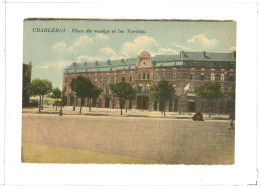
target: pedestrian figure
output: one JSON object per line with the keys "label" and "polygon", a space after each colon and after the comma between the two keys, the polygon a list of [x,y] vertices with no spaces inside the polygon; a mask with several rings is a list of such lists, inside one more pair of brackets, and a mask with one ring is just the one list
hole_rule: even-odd
{"label": "pedestrian figure", "polygon": [[60,116],[62,116],[62,106],[60,109]]}
{"label": "pedestrian figure", "polygon": [[232,119],[230,123],[230,127],[229,130],[234,130],[233,119]]}

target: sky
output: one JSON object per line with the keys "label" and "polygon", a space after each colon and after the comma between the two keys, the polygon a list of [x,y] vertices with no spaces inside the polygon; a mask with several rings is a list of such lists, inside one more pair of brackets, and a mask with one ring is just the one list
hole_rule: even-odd
{"label": "sky", "polygon": [[[120,59],[124,58],[136,58],[142,50],[146,50],[150,52],[152,56],[159,55],[176,55],[181,51],[194,52],[203,51],[225,53],[236,51],[236,22],[232,21],[174,21],[146,21],[98,20],[24,20],[23,55],[23,63],[27,64],[32,62],[32,79],[37,78],[50,80],[54,87],[59,87],[61,90],[62,84],[63,70],[73,62],[95,61]],[[61,31],[55,32],[42,32],[46,28],[52,30],[52,28],[57,28]]]}

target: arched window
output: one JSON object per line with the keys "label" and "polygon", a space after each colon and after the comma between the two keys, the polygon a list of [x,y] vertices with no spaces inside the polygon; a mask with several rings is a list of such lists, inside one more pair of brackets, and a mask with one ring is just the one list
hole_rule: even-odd
{"label": "arched window", "polygon": [[147,79],[150,79],[150,73],[148,71],[147,75]]}
{"label": "arched window", "polygon": [[145,73],[143,73],[143,79],[145,79]]}
{"label": "arched window", "polygon": [[138,79],[141,79],[141,73],[138,73]]}

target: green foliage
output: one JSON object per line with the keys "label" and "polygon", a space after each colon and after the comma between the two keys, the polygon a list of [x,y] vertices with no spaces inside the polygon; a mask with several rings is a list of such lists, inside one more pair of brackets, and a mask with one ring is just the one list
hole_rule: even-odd
{"label": "green foliage", "polygon": [[31,83],[28,87],[28,94],[31,96],[42,96],[46,95],[50,93],[52,89],[52,84],[51,82],[47,80],[43,80],[36,78],[34,79],[33,79]]}
{"label": "green foliage", "polygon": [[[81,107],[84,100],[84,98],[88,97],[90,99],[94,99],[98,98],[98,96],[102,93],[102,89],[97,87],[97,86],[92,83],[90,79],[85,77],[79,76],[77,78],[73,78],[70,84],[72,91],[74,91],[77,97],[81,98]],[[90,108],[91,110],[91,105]],[[81,113],[81,108],[80,111]]]}
{"label": "green foliage", "polygon": [[120,82],[115,84],[110,84],[110,88],[112,92],[112,93],[114,96],[119,98],[120,99],[130,100],[134,98],[135,94],[134,90],[131,85],[130,83],[124,82]]}
{"label": "green foliage", "polygon": [[196,93],[197,95],[210,101],[216,100],[222,97],[223,95],[223,91],[222,93],[221,88],[218,82],[206,82],[205,84],[200,87],[196,89]]}
{"label": "green foliage", "polygon": [[227,91],[225,93],[226,96],[229,97],[230,100],[235,101],[235,87],[229,87],[231,88]]}
{"label": "green foliage", "polygon": [[158,84],[153,84],[155,85],[151,86],[150,91],[150,97],[155,100],[168,100],[172,99],[175,93],[175,90],[173,86],[169,83],[167,82],[169,81],[161,80],[163,81],[159,81]]}
{"label": "green foliage", "polygon": [[58,99],[61,98],[61,92],[59,88],[57,87],[53,89],[51,94],[50,97],[50,98],[54,99]]}
{"label": "green foliage", "polygon": [[97,99],[98,97],[102,92],[103,91],[102,88],[99,88],[95,85],[93,85],[93,90],[91,91],[91,95],[90,95],[92,99]]}
{"label": "green foliage", "polygon": [[91,97],[91,91],[92,91],[94,87],[93,88],[93,83],[91,82],[89,78],[81,77],[83,76],[78,76],[77,78],[73,78],[70,84],[71,89],[75,92],[76,96],[80,98]]}

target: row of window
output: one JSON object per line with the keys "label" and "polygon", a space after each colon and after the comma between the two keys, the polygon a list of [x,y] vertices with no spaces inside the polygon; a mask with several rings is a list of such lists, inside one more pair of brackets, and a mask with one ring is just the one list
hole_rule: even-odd
{"label": "row of window", "polygon": [[[106,82],[109,83],[110,83],[110,76],[106,77]],[[117,78],[115,75],[113,78],[113,82],[116,83],[117,82]],[[100,82],[103,83],[104,81],[104,77],[100,77]],[[133,77],[131,74],[129,80],[131,82],[133,82]],[[125,82],[126,80],[125,76],[122,76],[122,82]],[[94,83],[97,83],[98,79],[97,77],[94,77]]]}
{"label": "row of window", "polygon": [[[141,73],[138,74],[138,79],[150,79],[150,73],[143,73],[141,78]],[[210,78],[211,81],[215,81],[216,77],[215,78],[215,73],[211,73]],[[225,74],[221,74],[220,79],[220,81],[225,81],[226,79]],[[200,75],[200,80],[203,81],[205,80],[205,75],[206,74],[202,73]],[[194,73],[190,73],[190,80],[195,80],[195,75]],[[161,75],[161,79],[164,80],[166,80],[166,74],[163,72]],[[155,80],[158,81],[159,79],[160,74],[157,72],[155,75]],[[172,78],[173,80],[177,80],[177,73],[173,73]],[[234,77],[231,73],[229,76],[229,81],[234,81]],[[115,75],[113,78],[113,82],[115,83],[117,82],[117,78]],[[133,75],[130,75],[129,81],[132,82],[133,82]],[[110,83],[110,76],[109,76],[105,78],[108,83]],[[98,78],[96,77],[94,77],[94,83],[96,83],[98,82]],[[100,82],[103,83],[104,81],[104,77],[100,77]],[[127,80],[126,79],[125,76],[122,76],[122,80],[123,82]],[[67,83],[67,78],[65,78],[65,83]]]}
{"label": "row of window", "polygon": [[[145,85],[144,88],[145,92],[149,92],[150,88],[150,86],[149,85]],[[143,88],[142,90],[142,86],[140,83],[137,87],[138,92],[142,92]]]}

